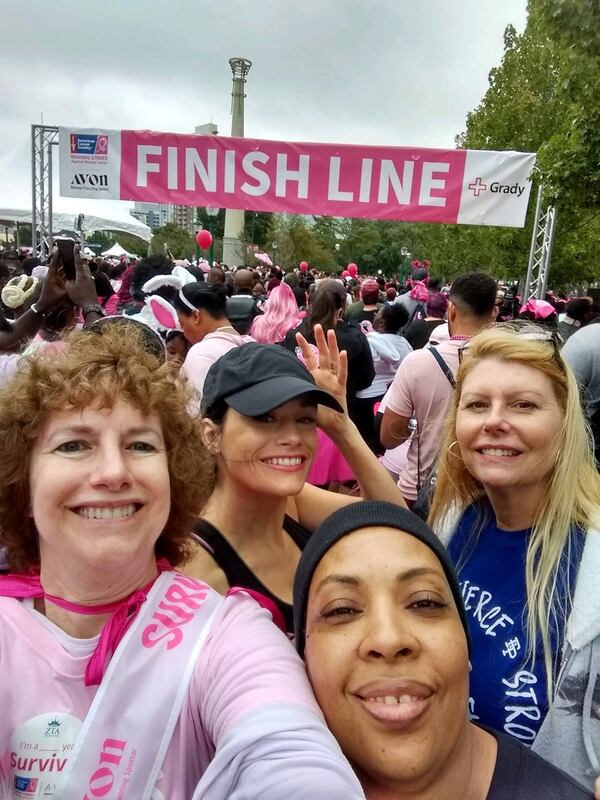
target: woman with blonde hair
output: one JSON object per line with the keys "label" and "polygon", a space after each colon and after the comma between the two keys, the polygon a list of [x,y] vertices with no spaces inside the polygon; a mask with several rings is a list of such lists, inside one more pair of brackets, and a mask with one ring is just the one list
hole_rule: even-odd
{"label": "woman with blonde hair", "polygon": [[477,335],[465,350],[456,379],[457,386],[439,462],[429,522],[446,544],[458,570],[473,643],[470,710],[474,720],[512,735],[590,788],[600,771],[600,531],[600,478],[596,472],[575,376],[560,355],[554,335],[533,325],[520,326],[502,325]]}

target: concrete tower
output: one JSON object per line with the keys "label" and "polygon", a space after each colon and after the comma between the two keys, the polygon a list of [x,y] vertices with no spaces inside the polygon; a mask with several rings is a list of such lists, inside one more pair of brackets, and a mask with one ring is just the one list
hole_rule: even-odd
{"label": "concrete tower", "polygon": [[[244,88],[246,81],[246,77],[253,63],[248,59],[236,57],[229,60],[233,76],[232,103],[232,116],[231,137],[244,137],[244,101],[245,97]],[[225,216],[225,225],[223,243],[223,262],[230,266],[244,263],[244,255],[239,237],[244,231],[244,212],[240,210],[226,209]]]}

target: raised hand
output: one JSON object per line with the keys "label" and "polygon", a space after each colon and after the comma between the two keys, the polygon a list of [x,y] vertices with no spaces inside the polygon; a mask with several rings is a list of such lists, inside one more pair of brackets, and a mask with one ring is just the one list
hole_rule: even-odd
{"label": "raised hand", "polygon": [[79,245],[75,245],[74,250],[74,259],[76,275],[75,280],[66,282],[67,293],[72,302],[79,307],[98,303],[98,299],[95,284],[88,266],[82,262]]}
{"label": "raised hand", "polygon": [[334,329],[329,329],[326,337],[321,325],[315,325],[314,334],[318,355],[314,351],[312,347],[300,333],[296,333],[296,340],[301,350],[304,361],[319,387],[333,395],[344,409],[344,413],[340,413],[322,406],[319,407],[318,424],[328,434],[338,434],[348,427],[349,421],[347,412],[346,389],[348,366],[347,351],[339,351]]}
{"label": "raised hand", "polygon": [[60,265],[60,258],[58,248],[53,249],[52,257],[49,266],[42,288],[39,299],[35,305],[44,314],[51,310],[62,302],[66,297],[65,285],[59,269]]}

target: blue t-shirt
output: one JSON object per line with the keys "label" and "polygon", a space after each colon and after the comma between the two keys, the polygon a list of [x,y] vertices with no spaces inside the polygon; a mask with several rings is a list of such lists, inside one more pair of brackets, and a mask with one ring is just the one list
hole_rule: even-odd
{"label": "blue t-shirt", "polygon": [[[470,712],[472,718],[496,730],[510,734],[526,744],[531,745],[548,710],[546,677],[541,640],[537,644],[535,664],[531,664],[528,655],[525,565],[530,529],[508,532],[498,528],[491,507],[484,503],[467,508],[449,545],[450,556],[457,568],[472,641],[470,688]],[[572,535],[570,561],[564,558],[559,571],[559,586],[565,588],[568,575],[572,593],[583,544],[583,533],[577,529]],[[561,646],[564,620],[551,633],[555,661]],[[565,608],[570,605],[565,597]]]}

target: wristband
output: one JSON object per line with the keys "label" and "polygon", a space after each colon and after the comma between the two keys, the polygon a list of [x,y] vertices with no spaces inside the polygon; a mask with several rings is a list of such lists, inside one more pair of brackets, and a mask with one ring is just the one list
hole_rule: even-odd
{"label": "wristband", "polygon": [[82,313],[84,318],[90,313],[95,313],[103,317],[105,316],[105,312],[100,304],[95,303],[93,304],[87,304],[82,307]]}

